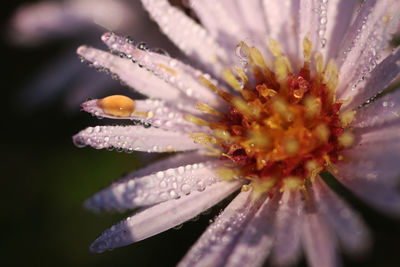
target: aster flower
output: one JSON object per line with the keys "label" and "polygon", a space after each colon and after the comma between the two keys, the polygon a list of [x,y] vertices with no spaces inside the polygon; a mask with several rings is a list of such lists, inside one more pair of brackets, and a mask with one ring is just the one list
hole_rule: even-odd
{"label": "aster flower", "polygon": [[136,46],[129,40],[112,33],[103,34],[102,39],[112,52],[85,46],[78,48],[78,54],[95,67],[116,75],[129,86],[148,96],[146,100],[135,100],[119,95],[86,102],[82,105],[84,110],[100,117],[134,120],[135,125],[89,127],[74,136],[75,145],[128,151],[163,152],[181,152],[129,174],[86,201],[86,207],[98,211],[140,209],[131,216],[105,231],[90,247],[91,251],[98,252],[134,243],[178,225],[208,209],[240,188],[240,192],[220,214],[183,258],[178,266],[261,266],[268,256],[275,265],[294,264],[303,250],[310,266],[333,266],[339,263],[337,252],[340,245],[348,254],[360,254],[368,248],[370,235],[360,216],[325,184],[318,174],[327,170],[364,201],[386,213],[400,216],[400,195],[396,187],[400,170],[397,163],[399,156],[399,90],[371,99],[386,88],[400,72],[400,50],[389,51],[388,42],[399,23],[400,1],[365,1],[361,7],[354,1],[301,0],[297,1],[189,1],[200,21],[201,26],[166,1],[142,0],[144,6],[163,31],[192,60],[190,65],[161,53],[151,52],[142,43]]}

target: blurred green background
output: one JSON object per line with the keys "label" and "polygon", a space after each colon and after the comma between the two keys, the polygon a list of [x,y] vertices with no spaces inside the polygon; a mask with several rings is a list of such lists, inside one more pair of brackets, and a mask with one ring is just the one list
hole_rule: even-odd
{"label": "blurred green background", "polygon": [[[222,209],[226,202],[213,209],[210,215],[202,215],[198,221],[185,223],[181,229],[173,229],[159,235],[129,246],[100,254],[90,254],[88,246],[101,232],[123,218],[127,214],[105,214],[99,215],[83,209],[82,204],[84,200],[122,175],[144,164],[148,164],[141,153],[128,154],[90,149],[91,148],[78,149],[73,145],[70,137],[85,127],[98,124],[98,120],[82,112],[66,112],[63,102],[63,94],[47,105],[30,109],[21,96],[23,87],[39,74],[49,61],[57,56],[68,45],[64,39],[33,48],[18,48],[7,42],[7,36],[3,35],[1,46],[2,58],[2,88],[4,96],[2,101],[3,121],[1,129],[2,164],[2,198],[1,221],[2,225],[1,244],[2,266],[174,266],[208,225],[210,220]],[[400,240],[400,221],[385,216],[367,207],[338,185],[332,183],[363,215],[370,227],[375,238],[374,246],[366,259],[352,260],[344,256],[344,266],[400,266],[399,244]],[[2,29],[8,27],[6,23],[18,4],[25,1],[13,1],[2,4]],[[82,42],[75,40],[77,46]],[[121,85],[117,90],[124,90]]]}

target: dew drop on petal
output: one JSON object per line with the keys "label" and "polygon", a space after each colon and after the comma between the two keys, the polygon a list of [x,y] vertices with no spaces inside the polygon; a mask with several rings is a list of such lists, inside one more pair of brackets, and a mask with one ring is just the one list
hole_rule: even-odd
{"label": "dew drop on petal", "polygon": [[97,104],[103,111],[106,114],[117,117],[127,117],[131,115],[135,108],[135,101],[128,97],[121,95],[112,95],[114,96],[109,96],[100,100],[98,100]]}

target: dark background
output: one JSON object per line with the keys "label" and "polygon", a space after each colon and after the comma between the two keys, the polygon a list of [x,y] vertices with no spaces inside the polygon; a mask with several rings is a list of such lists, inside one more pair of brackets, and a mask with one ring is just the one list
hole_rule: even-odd
{"label": "dark background", "polygon": [[[2,108],[1,146],[2,150],[1,179],[2,204],[1,215],[1,261],[4,266],[172,266],[176,264],[190,246],[208,225],[210,220],[222,209],[226,202],[213,209],[211,214],[201,216],[198,221],[185,223],[181,229],[173,229],[138,243],[101,254],[90,254],[88,246],[104,230],[123,218],[127,214],[107,214],[97,215],[83,209],[82,204],[84,200],[123,174],[147,163],[140,153],[127,154],[86,148],[78,149],[72,144],[71,136],[87,126],[97,125],[99,121],[89,115],[67,107],[63,99],[67,96],[69,83],[65,83],[65,89],[50,101],[34,106],[27,100],[25,88],[41,73],[48,63],[67,50],[86,42],[85,38],[65,39],[58,40],[35,47],[18,47],[10,43],[7,34],[7,23],[18,5],[26,1],[9,1],[1,3],[1,32],[2,74],[1,85],[3,93]],[[370,227],[375,239],[374,246],[367,257],[361,260],[351,260],[344,256],[344,266],[400,266],[399,248],[400,238],[400,221],[385,216],[367,207],[333,181],[333,186],[350,201],[353,206],[360,211]],[[118,92],[128,92],[117,82],[112,89]],[[71,54],[78,61],[78,57]]]}

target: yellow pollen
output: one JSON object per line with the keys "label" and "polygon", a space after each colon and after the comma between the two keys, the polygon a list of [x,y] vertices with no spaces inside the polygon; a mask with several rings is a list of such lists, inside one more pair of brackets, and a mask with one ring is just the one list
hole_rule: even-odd
{"label": "yellow pollen", "polygon": [[235,66],[235,70],[237,73],[240,79],[243,81],[244,85],[247,85],[249,81],[247,76],[244,71],[240,66]]}
{"label": "yellow pollen", "polygon": [[131,115],[135,108],[135,101],[128,97],[121,95],[112,95],[114,96],[109,96],[97,101],[97,105],[102,109],[105,114],[117,117],[128,117]]}
{"label": "yellow pollen", "polygon": [[382,19],[382,20],[384,24],[388,24],[392,18],[393,16],[394,15],[390,12],[388,12]]}
{"label": "yellow pollen", "polygon": [[230,180],[236,178],[240,176],[240,172],[236,169],[228,168],[218,168],[216,172],[218,177],[219,177],[225,180]]}
{"label": "yellow pollen", "polygon": [[314,58],[315,62],[315,66],[316,72],[321,75],[324,70],[324,60],[322,54],[320,52],[316,52],[318,53],[315,53]]}
{"label": "yellow pollen", "polygon": [[271,189],[273,188],[273,187],[276,183],[276,179],[271,177],[266,178],[268,179],[256,179],[252,180],[252,184],[254,192],[257,194],[261,194],[267,192]]}
{"label": "yellow pollen", "polygon": [[241,188],[241,192],[248,192],[252,187],[252,185],[250,184],[246,184],[248,185],[243,185]]}
{"label": "yellow pollen", "polygon": [[236,106],[235,107],[246,115],[252,117],[256,117],[256,119],[259,115],[260,111],[256,106],[249,105],[248,102],[245,101],[238,97],[234,97],[232,101],[232,105]]}
{"label": "yellow pollen", "polygon": [[195,116],[189,114],[185,114],[184,117],[184,119],[194,124],[201,126],[208,126],[209,124],[210,123],[202,119]]}
{"label": "yellow pollen", "polygon": [[225,141],[229,141],[232,138],[229,132],[229,131],[219,129],[215,129],[217,130],[214,130],[214,134],[216,137],[221,139]]}
{"label": "yellow pollen", "polygon": [[341,122],[343,127],[345,127],[349,125],[354,119],[356,112],[357,111],[349,110],[347,111],[346,111],[340,115],[340,120]]}
{"label": "yellow pollen", "polygon": [[346,148],[351,146],[354,142],[354,136],[351,132],[347,131],[346,131],[338,138],[339,144]]}
{"label": "yellow pollen", "polygon": [[304,105],[306,112],[306,116],[311,119],[315,117],[318,114],[320,114],[322,106],[321,100],[318,98],[311,96],[307,96],[304,100]]}

